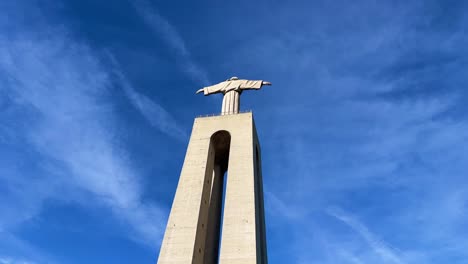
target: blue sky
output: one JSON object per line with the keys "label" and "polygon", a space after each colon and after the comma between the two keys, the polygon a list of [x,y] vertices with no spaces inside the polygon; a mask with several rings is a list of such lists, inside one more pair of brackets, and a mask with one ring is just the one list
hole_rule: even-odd
{"label": "blue sky", "polygon": [[195,90],[233,76],[271,81],[273,86],[242,94],[242,109],[253,109],[262,149],[269,263],[373,264],[468,263],[468,99],[468,5],[461,1],[168,1],[17,0],[0,2],[0,264],[85,263],[155,263],[183,161],[194,116],[220,112],[221,96],[195,96]]}

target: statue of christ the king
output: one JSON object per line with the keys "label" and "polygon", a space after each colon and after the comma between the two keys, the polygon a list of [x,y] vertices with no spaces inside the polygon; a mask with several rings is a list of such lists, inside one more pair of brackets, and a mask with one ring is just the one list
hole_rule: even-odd
{"label": "statue of christ the king", "polygon": [[235,114],[239,113],[240,95],[243,90],[261,89],[262,85],[271,85],[271,83],[266,81],[258,80],[249,80],[239,79],[236,77],[232,77],[227,80],[223,82],[210,86],[205,87],[200,89],[196,92],[197,94],[203,92],[205,96],[211,94],[222,93],[224,94],[221,114],[224,115],[231,114]]}

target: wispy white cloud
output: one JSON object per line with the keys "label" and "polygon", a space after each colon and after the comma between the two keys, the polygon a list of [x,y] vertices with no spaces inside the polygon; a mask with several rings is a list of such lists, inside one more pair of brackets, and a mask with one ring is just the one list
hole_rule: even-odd
{"label": "wispy white cloud", "polygon": [[171,114],[159,104],[150,99],[146,96],[137,92],[125,78],[123,75],[119,74],[121,82],[123,89],[133,105],[137,108],[142,115],[147,119],[152,126],[158,129],[164,133],[178,140],[183,140],[188,137],[187,133],[182,128]]}
{"label": "wispy white cloud", "polygon": [[142,94],[136,91],[136,90],[122,72],[116,58],[111,53],[107,52],[107,54],[111,62],[113,68],[113,72],[123,90],[131,103],[150,124],[158,130],[175,139],[180,141],[188,137],[186,132],[177,121],[164,107]]}
{"label": "wispy white cloud", "polygon": [[[395,101],[372,98],[375,100],[348,99],[333,106],[333,110],[319,109],[320,114],[308,113],[309,125],[290,125],[288,130],[278,128],[279,136],[274,149],[269,155],[274,156],[277,152],[281,162],[269,161],[279,167],[269,172],[269,178],[264,178],[271,183],[265,189],[275,194],[274,198],[266,194],[267,211],[278,215],[276,210],[286,204],[289,212],[295,212],[294,208],[305,208],[301,213],[310,219],[288,218],[295,225],[303,227],[295,237],[294,247],[301,248],[297,254],[303,262],[317,260],[321,263],[426,263],[432,263],[445,254],[463,254],[467,241],[463,234],[465,229],[462,223],[466,219],[467,189],[464,177],[468,157],[466,148],[467,136],[461,131],[468,131],[466,121],[439,117],[457,101],[456,96],[441,96],[437,98],[418,98]],[[349,205],[366,223],[380,223],[387,239],[383,240],[360,221],[339,209],[331,209],[328,213],[356,231],[356,236],[349,236],[327,221],[323,226],[311,225],[311,221],[325,221],[319,210],[336,203]],[[280,219],[271,217],[268,223],[276,228]],[[332,116],[336,121],[323,120],[318,115]],[[284,175],[297,175],[293,180],[283,181]],[[315,239],[319,230],[323,231],[322,240]],[[330,254],[309,253],[316,249]],[[272,233],[281,232],[272,227]],[[281,178],[270,179],[276,175]],[[307,228],[309,236],[304,235]],[[353,204],[356,199],[360,204]]]}
{"label": "wispy white cloud", "polygon": [[38,264],[37,262],[28,260],[12,258],[13,257],[1,256],[0,257],[0,264]]}
{"label": "wispy white cloud", "polygon": [[11,263],[13,264],[20,263],[49,264],[60,263],[49,254],[40,250],[26,241],[17,237],[17,236],[7,232],[0,231],[0,237],[2,238],[0,241],[0,264],[7,263]]}
{"label": "wispy white cloud", "polygon": [[288,204],[281,199],[275,194],[271,192],[267,191],[265,193],[265,197],[268,202],[266,205],[268,211],[272,216],[277,217],[283,217],[287,219],[292,221],[296,220],[296,221],[306,216],[307,212],[306,208],[300,207],[296,204],[294,205]]}
{"label": "wispy white cloud", "polygon": [[[155,203],[143,202],[144,191],[139,173],[132,165],[131,157],[121,145],[115,132],[116,120],[109,94],[112,89],[111,73],[101,63],[95,54],[86,45],[76,42],[62,29],[52,28],[46,26],[36,29],[16,28],[15,34],[4,33],[0,37],[0,70],[2,74],[2,93],[8,94],[10,107],[24,114],[9,118],[3,112],[2,122],[10,122],[10,126],[14,127],[21,143],[18,148],[33,149],[40,157],[37,171],[26,173],[19,171],[24,165],[14,164],[8,168],[3,167],[0,179],[9,192],[0,195],[0,208],[9,208],[9,223],[4,218],[0,219],[0,228],[5,229],[18,225],[39,213],[45,200],[52,199],[75,201],[84,206],[95,206],[87,203],[92,200],[107,207],[116,219],[123,222],[129,228],[122,233],[137,241],[154,247],[161,235],[164,223],[161,210]],[[29,182],[38,182],[27,190],[15,188]]]}
{"label": "wispy white cloud", "polygon": [[341,248],[337,248],[335,252],[344,260],[348,263],[357,264],[365,264],[365,262],[358,257],[347,251]]}
{"label": "wispy white cloud", "polygon": [[194,61],[188,48],[185,41],[176,28],[164,17],[154,9],[148,1],[144,0],[134,1],[134,6],[139,15],[142,17],[145,22],[152,30],[152,31],[162,39],[182,62],[181,66],[184,72],[194,81],[202,86],[207,86],[210,82],[206,70]]}
{"label": "wispy white cloud", "polygon": [[347,214],[343,210],[336,208],[328,208],[328,214],[329,214],[347,225],[360,235],[378,255],[380,255],[383,261],[388,261],[388,263],[394,263],[401,264],[405,263],[397,253],[396,250],[391,248],[386,242],[379,238],[373,233],[363,224],[356,219]]}

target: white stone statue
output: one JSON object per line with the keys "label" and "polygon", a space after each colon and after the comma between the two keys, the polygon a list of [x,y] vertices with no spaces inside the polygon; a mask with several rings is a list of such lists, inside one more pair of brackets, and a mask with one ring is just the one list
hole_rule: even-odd
{"label": "white stone statue", "polygon": [[223,82],[210,86],[205,87],[200,89],[196,92],[197,94],[203,92],[205,96],[212,94],[218,93],[222,93],[224,94],[221,114],[224,115],[231,114],[235,114],[239,113],[240,95],[243,90],[261,89],[262,85],[271,85],[271,83],[266,81],[258,80],[249,80],[239,79],[236,77],[231,77],[231,78]]}

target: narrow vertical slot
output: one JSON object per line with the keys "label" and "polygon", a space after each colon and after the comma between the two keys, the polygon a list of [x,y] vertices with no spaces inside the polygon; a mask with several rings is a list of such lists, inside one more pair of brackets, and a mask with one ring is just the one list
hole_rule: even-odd
{"label": "narrow vertical slot", "polygon": [[229,154],[231,137],[227,131],[217,131],[211,138],[211,143],[215,152],[214,157],[214,165],[211,189],[206,236],[204,261],[203,264],[215,264],[219,263],[219,259],[222,228],[222,223],[224,203],[226,180],[226,174],[228,167]]}
{"label": "narrow vertical slot", "polygon": [[[224,213],[225,203],[226,192],[227,178],[228,175],[227,172],[222,176],[224,177],[224,181],[222,193],[221,215],[220,220],[219,235],[220,233],[219,238],[218,249],[222,248],[221,247],[221,241],[223,230]],[[218,252],[217,263],[219,264],[220,256],[220,250],[218,250]]]}

